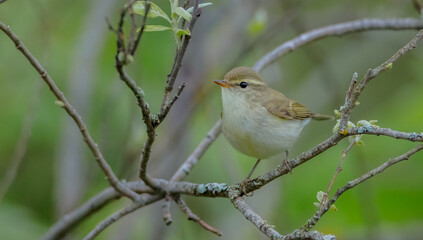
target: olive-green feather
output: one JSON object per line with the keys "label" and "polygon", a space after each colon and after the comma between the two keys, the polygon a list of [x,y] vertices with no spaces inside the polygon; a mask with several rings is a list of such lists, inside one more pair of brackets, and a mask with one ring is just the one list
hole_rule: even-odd
{"label": "olive-green feather", "polygon": [[270,97],[264,102],[263,107],[265,107],[269,113],[286,120],[292,120],[294,119],[299,120],[303,120],[312,117],[313,114],[306,107],[299,103],[286,97],[281,93],[269,88],[269,91],[272,91],[272,93],[266,95]]}

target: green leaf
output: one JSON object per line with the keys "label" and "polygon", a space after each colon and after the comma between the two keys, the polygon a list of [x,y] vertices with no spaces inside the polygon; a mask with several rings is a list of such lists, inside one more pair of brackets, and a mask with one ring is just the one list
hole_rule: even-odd
{"label": "green leaf", "polygon": [[363,127],[371,126],[370,122],[369,122],[365,120],[359,120],[357,123],[357,127],[362,127],[365,126]]}
{"label": "green leaf", "polygon": [[334,109],[334,111],[335,117],[339,119],[341,115],[340,111],[338,109]]}
{"label": "green leaf", "polygon": [[[363,144],[365,143],[357,143],[360,142],[363,135],[356,135],[354,136],[349,136],[348,139],[351,144],[357,144],[361,146],[365,145]],[[363,145],[360,145],[361,144]]]}
{"label": "green leaf", "polygon": [[[144,31],[149,32],[153,32],[162,31],[171,30],[171,28],[169,27],[164,26],[160,25],[146,25],[144,29]],[[139,29],[136,31],[140,31],[140,27]]]}
{"label": "green leaf", "polygon": [[150,5],[150,8],[148,12],[147,17],[152,18],[160,17],[165,19],[169,22],[171,23],[171,21],[164,11],[157,5],[155,3],[148,1],[138,1],[134,3],[132,7],[134,12],[139,15],[144,16],[145,15],[146,7],[146,3]]}
{"label": "green leaf", "polygon": [[192,19],[192,15],[187,11],[181,7],[178,7],[174,9],[174,13],[184,18],[185,20],[190,21]]}
{"label": "green leaf", "polygon": [[118,54],[118,58],[119,62],[124,62],[125,60],[125,53],[123,52],[119,52]]}
{"label": "green leaf", "polygon": [[330,208],[330,210],[337,211],[339,210],[337,208],[333,203]]}
{"label": "green leaf", "polygon": [[[198,8],[202,8],[213,4],[209,2],[207,3],[203,3],[198,5]],[[191,7],[186,10],[188,13],[192,13],[193,9],[193,7]]]}
{"label": "green leaf", "polygon": [[175,7],[179,6],[179,1],[178,0],[174,0],[172,1],[173,3],[172,2],[173,8],[177,8]]}
{"label": "green leaf", "polygon": [[349,121],[348,122],[348,128],[352,128],[357,126],[353,123]]}
{"label": "green leaf", "polygon": [[256,11],[254,16],[248,24],[247,27],[249,34],[253,35],[257,35],[263,31],[267,26],[267,14],[265,10],[264,9],[260,9]]}
{"label": "green leaf", "polygon": [[321,202],[323,198],[326,194],[325,192],[321,191],[319,191],[316,196],[317,200],[320,202]]}
{"label": "green leaf", "polygon": [[183,35],[191,35],[190,31],[188,30],[190,29],[183,30],[185,29],[178,29],[176,33],[179,37]]}
{"label": "green leaf", "polygon": [[336,124],[335,125],[332,130],[333,133],[336,133],[338,131],[340,124],[340,120],[338,119]]}
{"label": "green leaf", "polygon": [[60,107],[65,107],[65,105],[62,101],[58,100],[57,101],[56,99],[55,104]]}

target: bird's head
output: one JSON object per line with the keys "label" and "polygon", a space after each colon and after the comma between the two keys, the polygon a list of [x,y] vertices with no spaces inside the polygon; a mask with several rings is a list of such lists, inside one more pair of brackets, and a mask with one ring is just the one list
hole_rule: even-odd
{"label": "bird's head", "polygon": [[238,91],[244,88],[246,92],[247,91],[254,88],[266,86],[266,84],[261,78],[257,72],[250,68],[246,67],[236,67],[225,74],[224,79],[222,80],[215,80],[214,82],[222,87],[230,90],[234,90]]}

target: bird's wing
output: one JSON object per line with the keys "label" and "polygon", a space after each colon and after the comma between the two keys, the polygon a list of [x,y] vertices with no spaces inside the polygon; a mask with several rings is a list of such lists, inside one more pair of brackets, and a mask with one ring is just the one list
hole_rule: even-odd
{"label": "bird's wing", "polygon": [[263,107],[270,113],[280,118],[287,120],[294,120],[292,119],[301,120],[306,119],[312,117],[312,113],[304,106],[297,102],[286,97],[282,93],[275,91],[277,90],[270,89],[273,93],[266,95],[269,96],[263,104]]}

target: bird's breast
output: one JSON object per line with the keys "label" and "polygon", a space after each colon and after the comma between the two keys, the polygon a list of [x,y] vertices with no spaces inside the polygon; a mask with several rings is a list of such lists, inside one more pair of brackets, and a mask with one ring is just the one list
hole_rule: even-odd
{"label": "bird's breast", "polygon": [[301,120],[284,120],[271,114],[257,101],[251,101],[251,98],[246,98],[245,94],[234,92],[230,90],[222,88],[222,102],[223,106],[222,117],[222,130],[225,137],[234,148],[243,154],[257,158],[266,159],[290,149],[297,139],[302,129],[311,119]]}

